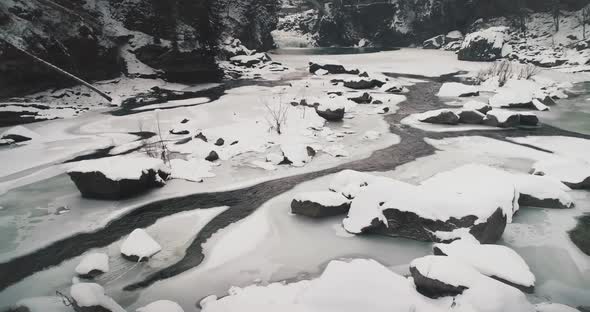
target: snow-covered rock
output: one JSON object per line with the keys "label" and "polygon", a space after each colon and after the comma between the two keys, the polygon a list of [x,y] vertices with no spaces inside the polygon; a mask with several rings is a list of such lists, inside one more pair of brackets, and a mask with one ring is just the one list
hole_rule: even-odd
{"label": "snow-covered rock", "polygon": [[303,144],[296,144],[281,144],[280,147],[284,157],[283,161],[279,164],[287,164],[291,165],[295,167],[302,167],[306,164],[310,162],[313,156],[315,156],[315,150],[311,147],[307,145]]}
{"label": "snow-covered rock", "polygon": [[310,192],[297,194],[291,202],[291,213],[312,217],[325,217],[346,214],[350,207],[350,200],[338,193],[329,191],[321,191],[317,192]]}
{"label": "snow-covered rock", "polygon": [[462,97],[479,96],[479,88],[476,86],[468,85],[460,83],[454,82],[445,82],[441,87],[437,95],[441,97]]}
{"label": "snow-covered rock", "polygon": [[487,113],[485,118],[483,121],[484,124],[489,126],[496,127],[507,128],[516,127],[520,125],[520,113],[506,110],[494,109]]}
{"label": "snow-covered rock", "polygon": [[275,283],[265,286],[253,285],[241,288],[233,286],[229,291],[229,295],[214,301],[207,302],[203,307],[203,312],[240,311],[307,311],[311,312],[330,311],[350,312],[357,311],[386,312],[397,311],[438,312],[447,311],[421,295],[416,291],[412,283],[402,276],[391,271],[374,260],[362,259],[347,261],[332,260],[321,275],[312,281],[305,280],[294,283]]}
{"label": "snow-covered rock", "polygon": [[532,168],[531,173],[535,175],[547,176],[559,180],[572,189],[590,189],[590,163],[583,160],[563,158],[552,159],[542,160],[535,163]]}
{"label": "snow-covered rock", "polygon": [[363,92],[362,94],[358,96],[350,97],[348,99],[358,104],[368,104],[372,102],[373,100],[372,96],[368,93],[367,92]]}
{"label": "snow-covered rock", "polygon": [[515,251],[505,246],[488,244],[480,244],[476,242],[461,239],[448,244],[434,244],[433,249],[435,255],[448,256],[471,266],[481,273],[485,275],[529,293],[534,292],[535,277],[526,263]]}
{"label": "snow-covered rock", "polygon": [[77,275],[83,278],[93,278],[101,274],[105,273],[109,271],[109,258],[107,254],[103,253],[92,253],[85,256],[80,263],[76,266],[75,271]]}
{"label": "snow-covered rock", "polygon": [[447,109],[437,109],[439,110],[434,110],[421,113],[416,116],[419,121],[427,123],[455,125],[459,123],[459,116],[451,110]]}
{"label": "snow-covered rock", "polygon": [[423,44],[423,48],[426,49],[440,49],[446,42],[445,35],[439,35],[434,37],[433,37],[424,41]]}
{"label": "snow-covered rock", "polygon": [[334,175],[329,184],[329,189],[334,192],[339,193],[349,199],[355,198],[361,191],[365,187],[377,179],[377,177],[373,175],[366,173],[356,171],[352,170],[344,170]]}
{"label": "snow-covered rock", "polygon": [[10,141],[10,144],[15,143],[19,143],[28,141],[40,138],[40,135],[33,131],[23,126],[15,126],[3,132],[0,136],[0,140]]}
{"label": "snow-covered rock", "polygon": [[320,116],[328,121],[340,121],[343,119],[347,106],[349,107],[354,106],[346,102],[350,102],[349,100],[343,97],[337,96],[329,96],[319,100],[319,104],[315,109],[316,113]]}
{"label": "snow-covered rock", "polygon": [[485,114],[491,110],[492,110],[492,107],[488,104],[483,102],[477,101],[473,101],[473,100],[464,104],[462,109],[465,110],[475,110],[485,115]]}
{"label": "snow-covered rock", "polygon": [[394,81],[388,81],[380,87],[380,91],[388,93],[392,93],[397,94],[407,92],[407,89],[402,85],[398,82]]}
{"label": "snow-covered rock", "polygon": [[184,312],[184,311],[181,306],[177,303],[172,301],[166,300],[158,300],[136,310],[138,312]]}
{"label": "snow-covered rock", "polygon": [[503,51],[505,40],[505,36],[504,32],[508,29],[505,27],[492,27],[487,29],[471,33],[466,36],[458,52],[458,56],[459,60],[472,61],[493,61],[507,54]]}
{"label": "snow-covered rock", "polygon": [[453,300],[454,310],[462,311],[527,312],[535,312],[534,307],[520,290],[497,281],[482,274],[469,265],[451,257],[437,256],[428,256],[411,261],[410,270],[418,291],[426,296],[435,297],[453,295],[461,291]]}
{"label": "snow-covered rock", "polygon": [[319,70],[324,70],[331,74],[355,74],[355,75],[359,74],[359,69],[351,69],[347,68],[337,61],[329,60],[313,60],[309,62],[309,73],[315,73]]}
{"label": "snow-covered rock", "polygon": [[566,192],[570,191],[570,188],[555,178],[548,176],[529,175],[519,174],[515,174],[513,177],[520,195],[519,198],[519,205],[526,206],[548,208],[572,208],[574,204],[572,197]]}
{"label": "snow-covered rock", "polygon": [[507,222],[511,221],[512,215],[518,208],[518,194],[515,189],[515,185],[506,182],[506,175],[498,170],[483,166],[469,165],[447,172],[438,174],[417,186],[382,177],[365,177],[361,174],[347,174],[347,178],[352,177],[350,186],[342,186],[345,179],[341,179],[336,188],[356,193],[347,217],[343,222],[344,228],[349,232],[355,234],[369,232],[392,236],[398,236],[425,241],[445,241],[445,234],[462,228],[482,242],[495,242],[501,237]]}
{"label": "snow-covered rock", "polygon": [[124,312],[126,311],[111,298],[105,295],[105,291],[103,287],[94,283],[78,283],[71,286],[70,291],[70,295],[73,300],[74,307],[76,311],[85,312],[94,312],[98,311],[111,312]]}
{"label": "snow-covered rock", "polygon": [[342,80],[343,83],[345,87],[353,89],[370,89],[379,88],[383,87],[386,83],[383,81],[374,78],[366,77],[353,77],[355,78],[351,78]]}
{"label": "snow-covered rock", "polygon": [[476,110],[472,110],[464,109],[458,113],[459,119],[459,123],[468,124],[482,124],[485,117],[485,115],[480,112]]}
{"label": "snow-covered rock", "polygon": [[454,30],[447,33],[446,37],[445,35],[445,40],[447,43],[461,41],[463,40],[464,36],[462,32],[458,30]]}
{"label": "snow-covered rock", "polygon": [[122,244],[120,248],[121,253],[123,257],[131,261],[137,262],[138,261],[147,261],[152,256],[160,251],[161,251],[161,247],[145,230],[141,229],[135,229],[125,240]]}
{"label": "snow-covered rock", "polygon": [[235,65],[238,66],[248,67],[252,67],[255,65],[269,61],[270,61],[270,57],[265,53],[261,52],[260,53],[256,53],[251,55],[241,55],[235,56],[230,58],[230,62]]}
{"label": "snow-covered rock", "polygon": [[87,160],[79,162],[77,166],[67,171],[68,174],[79,190],[84,197],[106,199],[117,199],[129,197],[146,191],[151,188],[164,185],[169,175],[169,171],[162,160],[141,155],[134,154],[109,157],[93,160]]}

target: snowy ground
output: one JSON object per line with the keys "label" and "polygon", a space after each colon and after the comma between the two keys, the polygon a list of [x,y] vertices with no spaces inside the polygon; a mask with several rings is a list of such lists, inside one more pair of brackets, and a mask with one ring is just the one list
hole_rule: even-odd
{"label": "snowy ground", "polygon": [[[321,98],[328,91],[354,92],[330,83],[334,75],[316,76],[307,73],[307,62],[314,57],[303,55],[272,55],[273,59],[293,69],[282,78],[274,72],[275,86],[244,86],[228,90],[219,99],[196,106],[164,107],[158,111],[149,110],[123,116],[113,116],[102,110],[88,112],[74,118],[37,123],[25,126],[41,136],[35,141],[0,150],[0,192],[0,262],[28,253],[61,238],[104,227],[107,223],[144,204],[160,199],[195,193],[236,189],[273,179],[321,170],[368,157],[372,152],[400,143],[400,137],[389,131],[389,125],[377,111],[382,105],[356,105],[342,123],[324,123],[311,108],[290,107],[285,138],[268,131],[265,103],[304,98]],[[177,276],[158,282],[141,291],[126,292],[122,288],[174,263],[184,256],[185,248],[207,223],[227,208],[196,209],[162,218],[145,230],[163,247],[149,262],[137,264],[122,259],[119,254],[123,238],[107,247],[85,252],[104,252],[110,256],[110,271],[96,279],[117,302],[130,311],[160,299],[175,300],[187,311],[195,311],[197,301],[209,295],[225,296],[230,287],[287,280],[301,280],[317,276],[330,260],[342,258],[372,258],[402,274],[407,274],[408,264],[414,259],[430,254],[432,244],[402,239],[373,236],[352,236],[341,227],[342,217],[312,220],[290,214],[290,202],[297,193],[321,190],[332,177],[327,176],[302,183],[265,203],[251,215],[217,232],[204,245],[205,260],[198,266]],[[168,134],[168,130],[179,127],[184,118],[189,119],[191,137],[201,132],[212,138],[222,137],[226,142],[220,152],[221,160],[209,169],[215,176],[204,177],[203,183],[175,179],[162,188],[132,199],[116,202],[83,199],[64,172],[76,164],[60,163],[90,150],[133,142],[139,138],[128,132],[155,131],[158,119],[165,140],[177,140],[188,136]],[[566,232],[575,225],[575,217],[590,211],[590,195],[584,191],[571,191],[576,207],[567,211],[523,207],[508,226],[500,243],[515,249],[529,265],[537,280],[535,294],[528,297],[533,302],[550,300],[573,305],[590,305],[590,257],[582,253],[569,239]],[[512,143],[479,136],[462,137],[424,140],[437,149],[436,153],[378,174],[416,184],[440,172],[456,168],[467,163],[477,163],[526,174],[536,161],[552,158],[551,154]],[[486,64],[460,62],[452,52],[410,49],[396,51],[351,55],[330,55],[329,58],[370,73],[390,72],[435,77],[460,71],[476,72]],[[27,297],[53,295],[56,289],[67,292],[82,255],[35,274],[3,290],[0,294],[0,309]],[[315,146],[319,153],[304,167],[269,165],[267,154],[280,153],[281,145],[295,141]],[[558,137],[553,139],[528,137],[513,140],[547,149],[555,148],[568,157],[581,154],[586,150],[582,144]],[[403,104],[404,96],[384,94],[374,90],[374,98],[384,99],[391,117]],[[569,74],[546,71],[539,75],[557,81],[577,82],[588,78],[583,74]],[[194,140],[178,150],[187,159],[200,154],[202,145]],[[335,157],[326,151],[344,150],[348,157]],[[417,82],[413,79],[399,79],[406,86]],[[542,118],[558,115],[554,111],[538,115]],[[575,100],[559,102],[559,109]],[[568,117],[560,117],[561,124],[568,124]],[[233,148],[228,146],[234,139],[240,142]],[[589,104],[577,101],[586,110]]]}

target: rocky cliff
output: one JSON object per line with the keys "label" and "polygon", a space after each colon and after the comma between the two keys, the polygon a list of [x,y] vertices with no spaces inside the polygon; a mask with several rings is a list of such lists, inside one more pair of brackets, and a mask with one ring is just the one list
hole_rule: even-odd
{"label": "rocky cliff", "polygon": [[153,77],[158,76],[171,81],[195,82],[218,80],[222,75],[216,64],[216,45],[227,37],[238,37],[249,48],[264,50],[273,47],[270,31],[274,29],[277,21],[278,0],[246,0],[242,1],[224,0],[2,0],[0,4],[0,85],[4,86],[0,92],[0,98],[16,95],[38,89],[67,84],[69,81],[40,65],[13,47],[17,46],[87,80],[108,79],[123,74]]}

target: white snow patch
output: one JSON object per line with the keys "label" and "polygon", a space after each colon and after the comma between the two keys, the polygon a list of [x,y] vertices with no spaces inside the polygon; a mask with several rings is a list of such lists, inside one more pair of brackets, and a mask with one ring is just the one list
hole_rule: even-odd
{"label": "white snow patch", "polygon": [[103,253],[92,253],[85,256],[80,263],[76,266],[75,271],[78,275],[86,275],[95,270],[97,270],[105,273],[109,271],[109,258],[107,254]]}
{"label": "white snow patch", "polygon": [[125,310],[120,306],[112,299],[105,295],[105,291],[103,287],[95,283],[79,283],[71,286],[70,291],[70,295],[77,305],[81,307],[92,307],[97,306],[102,307],[110,311],[115,312],[124,312]]}
{"label": "white snow patch", "polygon": [[480,91],[477,86],[467,85],[461,83],[453,82],[448,82],[443,84],[437,95],[437,96],[442,97],[459,97],[463,95],[469,94],[473,94]]}
{"label": "white snow patch", "polygon": [[100,159],[80,161],[77,166],[69,170],[68,173],[78,172],[83,173],[100,172],[106,176],[109,180],[117,181],[126,179],[133,180],[139,180],[143,173],[149,170],[159,171],[160,170],[166,170],[164,163],[161,159],[153,158],[143,155],[135,154],[133,155],[125,155],[102,158]]}
{"label": "white snow patch", "polygon": [[140,259],[148,258],[159,252],[162,248],[149,234],[142,229],[135,229],[125,240],[121,246],[120,250],[123,255],[128,256],[136,256]]}
{"label": "white snow patch", "polygon": [[210,172],[213,166],[212,163],[203,159],[191,158],[187,160],[179,159],[170,159],[171,174],[171,178],[187,180],[187,181],[200,182],[205,178],[214,177],[215,175],[214,173]]}
{"label": "white snow patch", "polygon": [[184,311],[181,306],[176,303],[172,301],[166,300],[158,300],[136,310],[138,312],[184,312]]}
{"label": "white snow patch", "polygon": [[318,191],[316,192],[310,192],[300,193],[296,195],[293,199],[300,202],[308,201],[320,204],[320,205],[328,207],[335,207],[340,206],[351,201],[341,194],[335,192],[327,191]]}

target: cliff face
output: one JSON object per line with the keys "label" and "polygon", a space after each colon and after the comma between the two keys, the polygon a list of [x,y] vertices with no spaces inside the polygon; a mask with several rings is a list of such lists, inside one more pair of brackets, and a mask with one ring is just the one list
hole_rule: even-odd
{"label": "cliff face", "polygon": [[17,46],[85,79],[92,80],[113,78],[122,74],[154,76],[154,73],[145,73],[135,70],[137,63],[146,64],[157,70],[157,74],[167,80],[188,82],[211,81],[219,79],[222,75],[216,64],[216,45],[228,36],[239,38],[249,48],[264,50],[274,46],[269,32],[275,28],[279,0],[246,0],[242,1],[226,0],[2,0],[0,4],[0,85],[4,86],[0,92],[0,98],[53,86],[61,86],[70,82],[43,67],[11,46]]}

